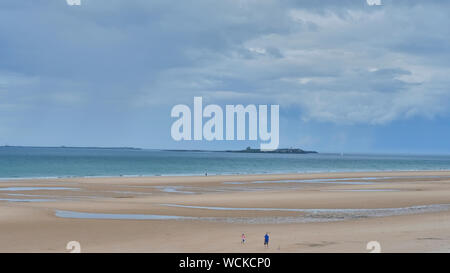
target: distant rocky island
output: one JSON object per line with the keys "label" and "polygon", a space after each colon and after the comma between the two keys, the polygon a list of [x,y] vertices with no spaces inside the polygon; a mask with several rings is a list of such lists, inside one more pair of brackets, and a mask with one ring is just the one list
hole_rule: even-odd
{"label": "distant rocky island", "polygon": [[269,150],[269,151],[258,149],[254,149],[250,147],[248,147],[244,150],[230,150],[225,152],[229,152],[246,153],[272,153],[291,154],[304,154],[319,153],[316,151],[309,151],[303,150],[299,148],[284,148],[273,150]]}
{"label": "distant rocky island", "polygon": [[269,153],[290,154],[310,154],[317,153],[319,152],[313,151],[309,151],[303,150],[299,148],[284,148],[273,150],[268,150],[254,149],[250,147],[248,147],[244,150],[178,150],[174,149],[170,150],[164,150],[162,151],[181,152],[219,152],[240,153]]}

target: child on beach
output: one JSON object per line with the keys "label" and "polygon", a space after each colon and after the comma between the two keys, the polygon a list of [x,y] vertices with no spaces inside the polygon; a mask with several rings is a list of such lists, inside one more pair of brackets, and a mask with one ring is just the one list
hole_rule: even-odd
{"label": "child on beach", "polygon": [[241,238],[242,239],[241,244],[245,244],[246,237],[244,233],[242,233]]}

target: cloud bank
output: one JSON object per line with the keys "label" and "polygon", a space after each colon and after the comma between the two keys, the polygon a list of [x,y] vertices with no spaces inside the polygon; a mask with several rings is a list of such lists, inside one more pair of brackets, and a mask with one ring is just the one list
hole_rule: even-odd
{"label": "cloud bank", "polygon": [[56,109],[91,112],[137,111],[135,109],[190,102],[193,96],[203,96],[207,101],[217,103],[269,103],[297,109],[302,122],[329,122],[335,124],[388,124],[397,120],[420,118],[448,117],[450,105],[450,32],[450,3],[446,1],[382,1],[382,5],[370,5],[364,0],[328,1],[300,1],[250,0],[206,1],[83,0],[81,6],[68,6],[65,1],[25,1],[5,0],[0,3],[0,128],[13,128],[11,119],[24,122],[32,115]]}

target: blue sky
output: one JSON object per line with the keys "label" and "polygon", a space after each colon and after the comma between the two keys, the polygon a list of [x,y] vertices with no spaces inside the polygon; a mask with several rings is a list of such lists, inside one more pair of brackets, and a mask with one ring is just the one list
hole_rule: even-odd
{"label": "blue sky", "polygon": [[369,6],[365,0],[323,1],[295,1],[243,0],[209,1],[83,0],[81,6],[68,6],[65,0],[36,0],[30,1],[4,0],[0,3],[0,145],[134,146],[147,148],[232,149],[258,145],[254,142],[197,142],[174,142],[170,135],[170,110],[177,103],[192,105],[194,96],[203,96],[205,104],[280,104],[280,147],[298,147],[328,152],[450,153],[450,32],[450,1],[382,0],[382,6]]}

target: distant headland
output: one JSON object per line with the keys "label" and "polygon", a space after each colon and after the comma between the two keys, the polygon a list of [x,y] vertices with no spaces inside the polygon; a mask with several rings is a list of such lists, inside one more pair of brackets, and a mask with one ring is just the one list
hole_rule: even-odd
{"label": "distant headland", "polygon": [[113,150],[142,150],[141,148],[127,147],[102,147],[88,146],[84,147],[80,146],[20,146],[6,145],[2,145],[4,146],[0,146],[0,148],[18,148],[37,149],[86,149]]}

